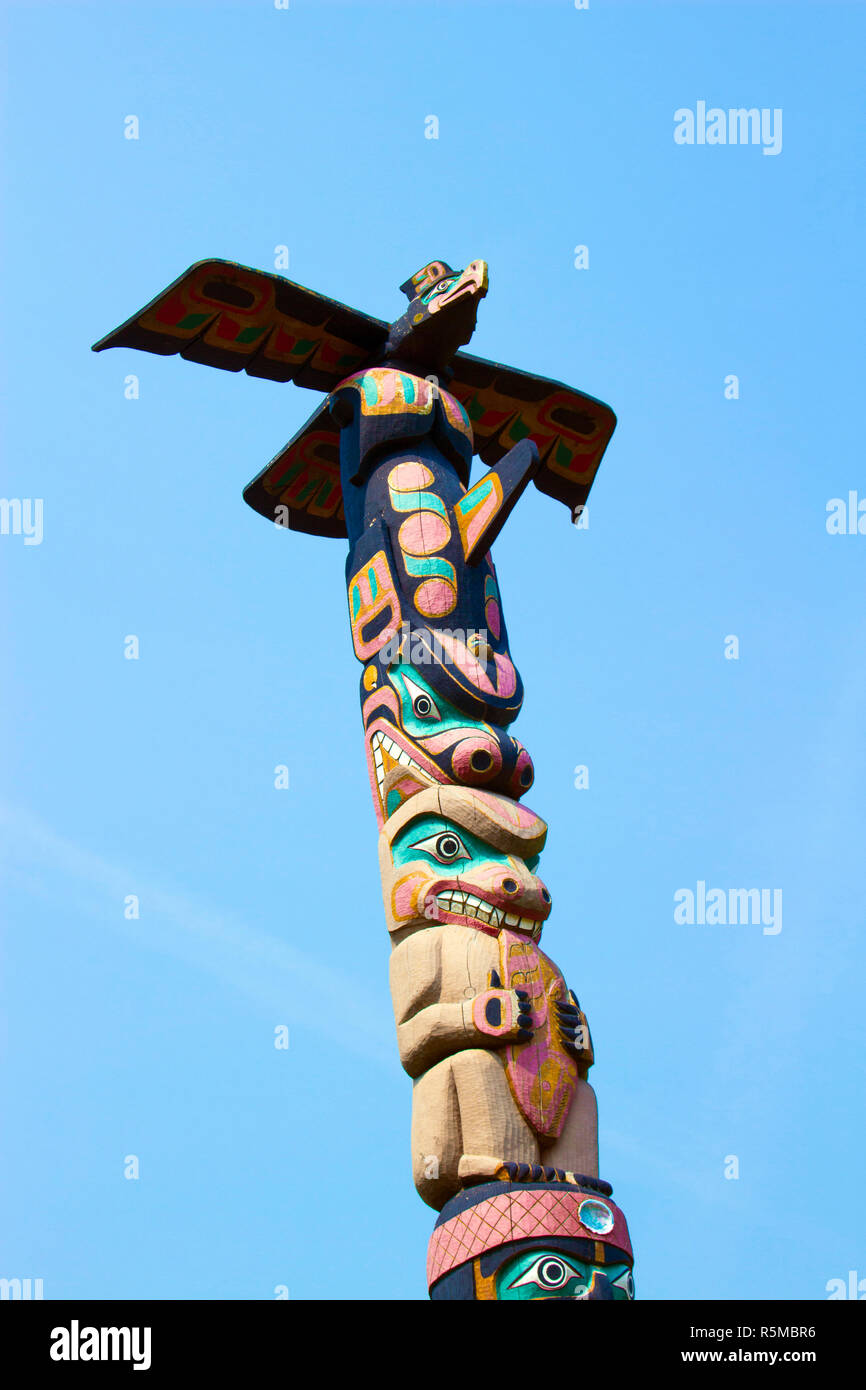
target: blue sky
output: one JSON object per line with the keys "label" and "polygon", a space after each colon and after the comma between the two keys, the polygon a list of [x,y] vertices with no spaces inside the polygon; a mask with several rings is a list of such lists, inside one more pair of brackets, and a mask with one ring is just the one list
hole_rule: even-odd
{"label": "blue sky", "polygon": [[[413,1190],[408,1150],[411,1084],[399,1067],[387,981],[388,952],[344,594],[342,543],[274,530],[242,503],[241,490],[312,412],[315,393],[124,350],[93,356],[90,347],[195,261],[213,255],[272,270],[276,245],[289,246],[289,278],[387,320],[401,312],[400,282],[430,259],[489,261],[490,286],[471,351],[563,380],[611,403],[620,420],[579,532],[564,509],[530,488],[495,547],[512,649],[528,690],[516,732],[534,756],[537,782],[527,800],[551,825],[540,869],[554,899],[544,944],[578,992],[594,1031],[602,1168],[631,1224],[639,1298],[825,1298],[827,1280],[866,1273],[863,1186],[864,759],[866,535],[828,535],[827,502],[866,487],[862,448],[862,100],[863,7],[852,4],[493,4],[117,3],[5,5],[3,272],[5,308],[3,496],[44,500],[42,544],[2,534],[5,907],[1,1275],[44,1279],[45,1297],[244,1298],[425,1298],[425,1247],[434,1218]],[[674,111],[698,105],[782,110],[783,149],[675,144]],[[674,893],[697,886],[782,890],[783,929],[675,923]],[[126,635],[139,636],[140,660],[124,660]],[[140,920],[124,919],[126,895],[140,897]],[[276,764],[289,766],[289,790],[273,788]],[[127,115],[139,116],[140,139],[123,139]],[[589,269],[574,269],[574,246],[589,247]],[[139,400],[124,399],[127,374],[139,376]],[[124,1178],[126,1155],[139,1157],[139,1180]]]}

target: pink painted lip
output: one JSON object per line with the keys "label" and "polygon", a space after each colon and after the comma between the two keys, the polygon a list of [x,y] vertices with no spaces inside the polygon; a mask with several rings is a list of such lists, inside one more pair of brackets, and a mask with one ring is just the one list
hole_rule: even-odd
{"label": "pink painted lip", "polygon": [[474,929],[495,939],[499,936],[501,929],[480,922],[474,918],[456,915],[446,911],[440,910],[440,923],[461,925],[470,929]]}

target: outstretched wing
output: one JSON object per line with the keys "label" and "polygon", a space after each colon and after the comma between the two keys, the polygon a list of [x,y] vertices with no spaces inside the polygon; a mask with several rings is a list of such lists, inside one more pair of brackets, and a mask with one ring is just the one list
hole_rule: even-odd
{"label": "outstretched wing", "polygon": [[602,457],[616,425],[616,417],[608,405],[562,384],[458,351],[452,363],[454,375],[446,388],[464,405],[472,425],[475,449],[485,464],[493,465],[515,444],[529,435],[538,447],[542,463],[533,480],[539,489],[565,504],[572,510],[585,503]]}
{"label": "outstretched wing", "polygon": [[347,537],[343,506],[339,459],[339,432],[331,418],[326,400],[284,448],[244,490],[244,500],[268,520],[295,530],[324,536]]}
{"label": "outstretched wing", "polygon": [[130,347],[164,355],[178,354],[188,360],[231,371],[245,370],[249,375],[326,391],[361,366],[384,345],[390,326],[281,277],[222,260],[206,260],[193,265],[169,287],[120,327],[94,345],[94,352],[113,347]]}
{"label": "outstretched wing", "polygon": [[[613,411],[604,403],[558,383],[460,352],[453,359],[454,374],[446,389],[461,401],[472,423],[475,451],[486,465],[493,466],[517,443],[530,436],[539,448],[540,466],[533,479],[538,488],[568,506],[571,511],[585,503],[600,462],[617,422]],[[280,520],[291,529],[337,537],[346,537],[339,466],[339,435],[325,402],[262,472],[244,490],[245,501],[269,520]]]}

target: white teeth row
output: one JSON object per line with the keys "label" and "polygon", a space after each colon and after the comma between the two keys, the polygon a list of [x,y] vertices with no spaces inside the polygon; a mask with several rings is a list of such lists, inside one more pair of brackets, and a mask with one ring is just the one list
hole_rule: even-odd
{"label": "white teeth row", "polygon": [[437,902],[446,910],[456,914],[470,916],[500,929],[504,927],[530,936],[535,939],[540,938],[542,924],[535,919],[511,913],[505,913],[491,904],[471,893],[454,889],[437,893]]}
{"label": "white teeth row", "polygon": [[516,930],[540,938],[542,924],[535,919],[521,916],[517,914],[504,913],[504,924],[506,928]]}
{"label": "white teeth row", "polygon": [[456,914],[472,916],[500,929],[503,924],[503,914],[497,908],[473,894],[457,890],[445,890],[437,895],[437,900],[443,908]]}
{"label": "white teeth row", "polygon": [[417,763],[395,742],[387,736],[377,731],[373,736],[371,741],[377,777],[380,789],[384,779],[382,749],[389,753],[391,757],[403,765],[419,772],[423,771]]}

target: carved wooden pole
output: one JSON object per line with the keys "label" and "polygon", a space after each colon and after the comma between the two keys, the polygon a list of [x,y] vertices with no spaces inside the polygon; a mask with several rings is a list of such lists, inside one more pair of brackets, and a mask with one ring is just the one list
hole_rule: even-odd
{"label": "carved wooden pole", "polygon": [[[596,1101],[587,1077],[594,1058],[588,1025],[575,994],[539,943],[553,903],[538,870],[547,824],[519,801],[533,782],[532,759],[510,730],[521,708],[524,688],[511,656],[491,547],[529,481],[573,510],[583,505],[616,420],[607,406],[562,385],[464,354],[487,283],[487,264],[476,260],[459,273],[437,260],[402,285],[409,309],[390,326],[275,276],[214,260],[193,267],[134,318],[95,347],[133,346],[326,391],[328,396],[304,427],[244,492],[248,503],[279,525],[348,539],[347,592],[353,648],[362,666],[360,697],[368,769],[377,823],[385,913],[392,946],[390,977],[401,1063],[413,1081],[411,1152],[416,1189],[439,1214],[427,1257],[432,1299],[633,1298],[632,1250],[624,1217],[598,1174]],[[491,468],[470,487],[473,452]]]}

